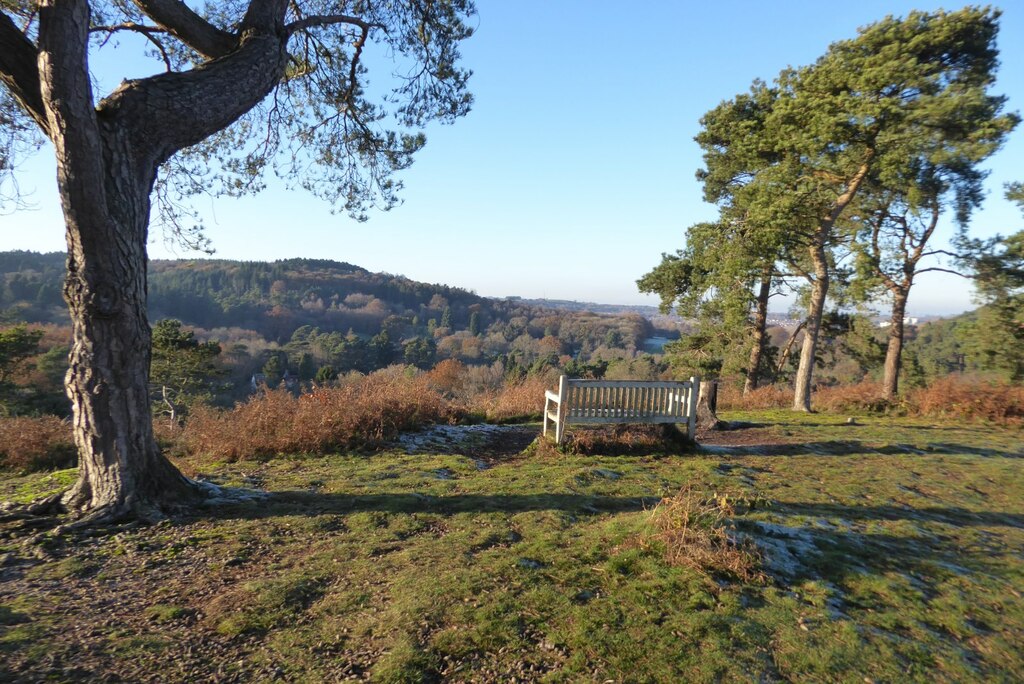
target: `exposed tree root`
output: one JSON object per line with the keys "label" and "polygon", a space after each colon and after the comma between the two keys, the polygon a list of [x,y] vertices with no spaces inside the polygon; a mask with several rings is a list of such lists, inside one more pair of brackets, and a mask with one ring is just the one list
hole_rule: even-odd
{"label": "exposed tree root", "polygon": [[37,518],[43,516],[50,516],[67,512],[61,501],[63,494],[59,493],[32,502],[28,504],[20,505],[7,502],[0,504],[0,508],[3,512],[0,516],[0,523]]}
{"label": "exposed tree root", "polygon": [[21,537],[26,534],[31,536],[23,541],[31,544],[39,541],[43,536],[86,531],[96,534],[122,530],[129,526],[155,524],[176,516],[191,513],[201,507],[251,503],[267,496],[265,492],[239,488],[224,487],[210,483],[189,480],[188,495],[184,500],[145,501],[135,497],[94,506],[78,486],[24,505],[5,503],[0,508],[0,522],[12,536]]}

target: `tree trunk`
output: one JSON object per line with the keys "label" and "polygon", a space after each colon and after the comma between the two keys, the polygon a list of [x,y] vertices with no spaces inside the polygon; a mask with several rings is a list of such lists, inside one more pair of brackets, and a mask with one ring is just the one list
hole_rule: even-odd
{"label": "tree trunk", "polygon": [[[62,501],[71,514],[114,519],[132,516],[151,520],[170,507],[189,503],[199,495],[199,489],[162,456],[153,435],[148,383],[151,352],[151,331],[147,320],[146,245],[152,173],[138,180],[115,131],[107,131],[103,138],[105,211],[85,212],[65,209],[68,247],[68,271],[64,292],[72,317],[73,337],[66,391],[72,403],[74,436],[80,459],[78,481]],[[74,191],[66,186],[70,181],[62,171],[60,181],[62,194]]]}
{"label": "tree trunk", "polygon": [[790,356],[794,344],[798,336],[807,324],[807,320],[803,319],[796,327],[791,334],[779,357],[776,367],[776,373],[781,373]]}
{"label": "tree trunk", "polygon": [[235,49],[190,71],[169,73],[125,83],[96,107],[88,68],[89,10],[87,0],[42,0],[39,4],[38,54],[39,122],[55,147],[60,198],[65,219],[68,256],[64,293],[72,318],[73,340],[65,386],[72,404],[74,437],[79,454],[79,480],[62,498],[63,506],[84,522],[132,517],[150,519],[197,500],[204,490],[183,476],[160,452],[153,434],[148,383],[151,354],[151,332],[147,318],[146,248],[151,194],[158,167],[176,152],[229,125],[263,99],[282,78],[287,60],[287,34],[283,29],[286,0],[253,1],[247,13]]}
{"label": "tree trunk", "polygon": [[746,395],[758,386],[763,355],[766,344],[766,330],[769,300],[771,289],[771,267],[769,266],[762,277],[757,297],[757,302],[753,328],[753,340],[742,394]]}
{"label": "tree trunk", "polygon": [[908,295],[907,290],[900,290],[894,294],[888,336],[888,342],[884,368],[883,389],[884,397],[889,400],[895,399],[898,391],[898,381],[901,368],[901,357],[904,339],[904,320]]}
{"label": "tree trunk", "polygon": [[795,384],[793,410],[811,411],[811,397],[812,375],[816,354],[816,349],[829,286],[828,264],[824,245],[819,238],[811,247],[810,253],[815,273],[808,310],[807,322]]}
{"label": "tree trunk", "polygon": [[87,62],[89,7],[83,0],[60,3],[48,0],[39,4],[39,82],[46,109],[46,130],[54,145],[59,193],[65,219],[68,254],[64,296],[71,313],[73,337],[65,386],[73,408],[73,433],[79,455],[79,479],[61,500],[70,513],[85,520],[114,520],[126,517],[153,518],[168,502],[184,502],[198,496],[199,487],[182,476],[160,453],[153,436],[148,387],[150,332],[146,312],[146,250],[149,197],[159,161],[144,157],[130,140],[131,129],[115,116],[98,116],[93,103]]}
{"label": "tree trunk", "polygon": [[717,397],[718,381],[700,381],[696,412],[696,426],[699,431],[716,430],[722,427],[722,422],[717,416]]}

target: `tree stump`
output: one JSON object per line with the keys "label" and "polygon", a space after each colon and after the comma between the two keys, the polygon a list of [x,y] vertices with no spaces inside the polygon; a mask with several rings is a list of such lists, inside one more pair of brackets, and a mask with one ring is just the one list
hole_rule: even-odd
{"label": "tree stump", "polygon": [[717,416],[717,393],[718,383],[714,380],[709,381],[701,381],[698,394],[697,405],[696,427],[698,431],[718,430],[724,428],[724,423]]}

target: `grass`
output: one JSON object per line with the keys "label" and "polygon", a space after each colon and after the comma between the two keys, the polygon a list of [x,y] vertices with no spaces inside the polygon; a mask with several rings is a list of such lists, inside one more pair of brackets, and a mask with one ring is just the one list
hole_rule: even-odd
{"label": "grass", "polygon": [[[259,503],[209,509],[190,519],[48,544],[49,554],[37,560],[10,539],[0,541],[9,556],[0,591],[0,679],[171,681],[264,680],[304,681],[627,681],[1014,682],[1024,678],[1024,487],[1020,429],[995,426],[939,424],[918,419],[832,416],[762,411],[723,415],[756,426],[717,435],[697,453],[582,455],[542,448],[491,460],[486,468],[469,454],[350,454],[186,465],[223,484],[264,487],[274,494]],[[678,517],[665,520],[679,491],[691,491],[687,516],[727,523],[740,549],[755,549],[759,565],[741,573],[678,561]],[[38,474],[0,481],[0,500],[51,488]]]}

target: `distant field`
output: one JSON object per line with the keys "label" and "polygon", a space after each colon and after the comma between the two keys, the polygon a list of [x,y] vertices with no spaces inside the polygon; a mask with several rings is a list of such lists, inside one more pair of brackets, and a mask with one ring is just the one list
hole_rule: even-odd
{"label": "distant field", "polygon": [[[522,449],[538,427],[442,433],[373,455],[300,456],[230,464],[184,462],[183,467],[219,483],[268,490],[257,503],[212,508],[190,519],[25,547],[9,528],[0,541],[0,681],[281,681],[674,682],[1018,682],[1024,680],[1024,441],[1021,429],[862,417],[855,426],[836,416],[759,412],[723,415],[747,427],[710,436],[696,452],[605,456],[561,454],[548,447]],[[653,533],[651,508],[686,485],[710,498],[723,493],[742,503],[732,521],[741,537],[755,540],[766,580],[746,582],[668,563],[664,544]],[[31,498],[68,482],[73,472],[0,481],[0,500]]]}

